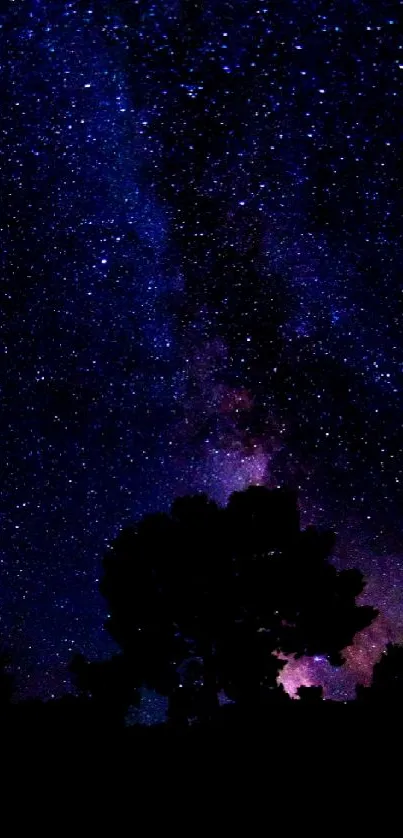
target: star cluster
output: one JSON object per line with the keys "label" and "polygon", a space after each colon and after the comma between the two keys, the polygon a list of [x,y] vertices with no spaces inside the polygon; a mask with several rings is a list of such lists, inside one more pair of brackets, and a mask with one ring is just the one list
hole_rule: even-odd
{"label": "star cluster", "polygon": [[0,18],[2,98],[0,183],[2,262],[1,632],[17,660],[21,694],[56,695],[68,686],[64,666],[76,648],[95,658],[113,648],[102,628],[105,608],[97,592],[100,559],[106,545],[123,525],[145,512],[167,507],[177,494],[204,490],[223,503],[231,491],[256,483],[299,487],[303,520],[331,526],[338,532],[337,565],[359,565],[370,579],[365,599],[381,608],[382,618],[348,650],[346,668],[336,673],[322,660],[291,663],[282,674],[291,691],[300,683],[325,682],[329,694],[346,697],[356,680],[365,680],[387,639],[403,640],[402,484],[402,286],[401,100],[403,89],[402,3],[349,0],[343,3],[303,0],[262,1],[120,0],[52,3],[16,0]]}

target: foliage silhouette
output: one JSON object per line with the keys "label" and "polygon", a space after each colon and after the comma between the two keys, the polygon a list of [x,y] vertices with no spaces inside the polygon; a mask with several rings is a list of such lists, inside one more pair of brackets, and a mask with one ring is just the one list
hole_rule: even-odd
{"label": "foliage silhouette", "polygon": [[76,654],[70,662],[69,669],[75,684],[83,699],[91,699],[91,708],[94,721],[98,718],[102,720],[102,724],[123,724],[126,713],[130,705],[137,705],[140,700],[140,694],[133,685],[129,672],[122,655],[115,655],[108,660],[88,662],[82,654]]}
{"label": "foliage silhouette", "polygon": [[10,704],[14,691],[14,679],[10,670],[11,659],[8,653],[4,649],[0,648],[0,712],[5,710]]}
{"label": "foliage silhouette", "polygon": [[107,630],[123,650],[122,665],[127,667],[126,681],[136,688],[145,686],[169,697],[169,717],[174,724],[186,724],[191,719],[210,721],[218,714],[222,693],[242,712],[262,711],[269,705],[287,700],[276,679],[285,663],[277,654],[324,655],[336,666],[343,664],[342,649],[351,644],[354,634],[370,624],[377,612],[369,606],[357,606],[355,600],[364,588],[363,575],[357,570],[338,572],[328,559],[335,541],[334,534],[310,527],[301,532],[297,494],[291,491],[253,487],[232,495],[226,507],[222,509],[204,495],[176,499],[169,514],[148,515],[137,524],[122,531],[105,557],[100,588],[108,603]]}
{"label": "foliage silhouette", "polygon": [[299,698],[303,703],[308,704],[313,704],[315,705],[319,703],[323,700],[323,688],[320,686],[307,686],[301,685],[297,691]]}
{"label": "foliage silhouette", "polygon": [[378,662],[374,666],[373,671],[372,682],[369,687],[357,686],[357,701],[373,704],[384,704],[390,707],[399,707],[400,710],[403,705],[403,646],[397,644],[389,643]]}

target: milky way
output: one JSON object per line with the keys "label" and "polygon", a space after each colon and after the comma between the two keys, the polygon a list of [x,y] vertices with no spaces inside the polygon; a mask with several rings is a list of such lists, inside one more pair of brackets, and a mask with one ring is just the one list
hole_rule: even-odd
{"label": "milky way", "polygon": [[178,493],[205,491],[223,503],[231,491],[255,483],[298,486],[303,521],[331,526],[338,532],[337,566],[360,565],[370,580],[364,599],[381,607],[382,617],[348,650],[346,668],[335,673],[322,659],[291,664],[283,676],[292,691],[298,683],[325,682],[328,692],[343,699],[369,672],[387,639],[403,640],[402,483],[402,262],[401,99],[403,91],[402,4],[371,2],[181,2],[16,2],[0,18],[2,101],[0,147],[2,275],[1,616],[3,637],[15,656],[21,695],[59,693],[69,685],[64,668],[75,648],[94,658],[113,649],[102,627],[105,607],[97,592],[101,555],[120,527],[147,511],[167,508]]}

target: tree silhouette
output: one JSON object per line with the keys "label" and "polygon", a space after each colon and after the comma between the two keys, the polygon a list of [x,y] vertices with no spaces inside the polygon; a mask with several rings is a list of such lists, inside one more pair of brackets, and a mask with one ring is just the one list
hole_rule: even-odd
{"label": "tree silhouette", "polygon": [[364,588],[363,576],[357,569],[339,572],[328,561],[335,539],[333,534],[310,527],[301,532],[296,493],[283,489],[271,491],[262,487],[253,487],[233,495],[223,509],[203,495],[175,500],[170,513],[146,516],[138,524],[122,531],[104,560],[104,572],[100,588],[108,603],[107,629],[121,647],[132,685],[147,687],[169,697],[171,719],[186,723],[187,718],[212,719],[218,710],[220,693],[224,693],[241,711],[259,710],[286,697],[275,681],[284,664],[277,654],[324,655],[336,666],[343,664],[342,650],[351,643],[355,633],[370,624],[377,612],[369,606],[357,606],[355,600]]}
{"label": "tree silhouette", "polygon": [[75,654],[69,665],[69,670],[73,677],[74,682],[82,697],[86,697],[92,701],[93,719],[96,723],[97,719],[101,720],[103,725],[108,724],[123,724],[125,715],[130,705],[138,704],[140,700],[140,694],[135,688],[129,671],[122,656],[117,654],[107,660],[90,662],[81,654]]}
{"label": "tree silhouette", "polygon": [[10,704],[14,689],[14,680],[10,670],[11,659],[8,653],[4,649],[0,648],[0,711],[4,711]]}
{"label": "tree silhouette", "polygon": [[357,688],[357,699],[362,702],[376,704],[386,704],[392,707],[403,707],[403,646],[397,644],[389,643],[378,662],[374,666],[373,671],[372,682],[369,687],[364,687],[360,685]]}
{"label": "tree silhouette", "polygon": [[308,704],[316,704],[320,703],[323,699],[323,688],[320,686],[307,686],[301,685],[297,691],[299,698],[303,703]]}

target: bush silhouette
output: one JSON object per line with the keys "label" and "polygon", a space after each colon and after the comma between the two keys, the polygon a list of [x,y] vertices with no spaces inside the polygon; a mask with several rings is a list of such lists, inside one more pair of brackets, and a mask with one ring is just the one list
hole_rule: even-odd
{"label": "bush silhouette", "polygon": [[[364,588],[363,576],[357,569],[338,572],[328,559],[335,541],[334,534],[311,527],[301,531],[297,495],[285,489],[272,490],[254,486],[234,494],[223,509],[203,495],[175,500],[170,513],[146,516],[138,524],[121,531],[103,562],[104,573],[100,588],[108,603],[107,629],[121,647],[128,680],[135,687],[146,686],[168,697],[172,721],[186,724],[189,719],[210,720],[217,714],[222,694],[241,711],[259,710],[286,697],[276,680],[284,664],[277,654],[325,655],[334,666],[343,664],[342,650],[351,643],[356,632],[369,625],[378,612],[368,606],[356,606],[356,598]],[[317,692],[308,699],[317,699]]]}
{"label": "bush silhouette", "polygon": [[108,660],[89,662],[80,654],[76,654],[71,661],[69,667],[73,680],[83,699],[88,698],[91,702],[92,719],[95,724],[99,718],[103,726],[107,724],[123,724],[125,715],[130,705],[138,704],[140,700],[140,695],[133,685],[129,670],[126,665],[122,655],[115,655]]}
{"label": "bush silhouette", "polygon": [[374,666],[373,671],[372,682],[369,687],[364,687],[360,685],[357,688],[357,700],[363,702],[373,704],[383,704],[393,707],[397,707],[401,708],[403,705],[403,646],[397,644],[389,643],[378,662]]}
{"label": "bush silhouette", "polygon": [[3,711],[9,707],[14,691],[14,679],[10,670],[11,659],[7,651],[1,648],[0,649],[0,712]]}
{"label": "bush silhouette", "polygon": [[299,698],[303,703],[308,704],[317,704],[323,700],[323,688],[319,686],[307,686],[301,685],[297,691]]}

